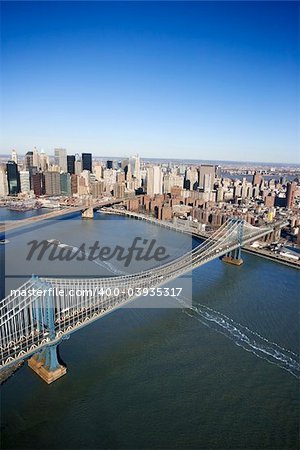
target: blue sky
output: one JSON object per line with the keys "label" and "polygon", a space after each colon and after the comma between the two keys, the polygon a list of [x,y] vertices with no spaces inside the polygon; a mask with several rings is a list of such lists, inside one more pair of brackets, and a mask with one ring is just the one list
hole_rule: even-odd
{"label": "blue sky", "polygon": [[96,155],[120,155],[138,152],[141,156],[150,157],[299,162],[299,4],[294,2],[69,2],[3,2],[1,18],[1,82],[2,124],[1,153],[8,153],[13,147],[21,154],[35,146],[53,154],[53,147],[64,146],[71,153],[89,151]]}

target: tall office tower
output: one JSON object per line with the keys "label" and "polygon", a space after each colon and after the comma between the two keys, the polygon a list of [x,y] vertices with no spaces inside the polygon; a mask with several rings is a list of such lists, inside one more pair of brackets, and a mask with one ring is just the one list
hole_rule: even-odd
{"label": "tall office tower", "polygon": [[34,147],[33,154],[33,166],[37,167],[39,170],[40,166],[40,156],[38,151],[36,147]]}
{"label": "tall office tower", "polygon": [[16,164],[18,163],[17,158],[17,154],[16,150],[12,150],[11,155],[11,160],[15,162]]}
{"label": "tall office tower", "polygon": [[109,169],[113,169],[113,161],[111,160],[107,160],[106,164],[106,168]]}
{"label": "tall office tower", "polygon": [[9,195],[17,195],[20,191],[20,175],[19,173],[17,164],[13,161],[8,161],[6,165],[7,174],[8,190]]}
{"label": "tall office tower", "polygon": [[92,154],[90,153],[82,153],[82,170],[90,170],[88,171],[92,172]]}
{"label": "tall office tower", "polygon": [[28,151],[25,155],[25,170],[29,170],[34,165],[33,162],[33,153],[32,151]]}
{"label": "tall office tower", "polygon": [[221,186],[220,185],[217,189],[217,196],[216,201],[219,202],[223,202],[224,198],[224,188]]}
{"label": "tall office tower", "polygon": [[196,168],[195,167],[191,167],[185,171],[184,186],[185,189],[190,190],[197,190],[198,186],[198,172]]}
{"label": "tall office tower", "polygon": [[130,163],[125,167],[124,172],[125,174],[125,178],[127,182],[131,182],[132,180],[132,174],[131,165]]}
{"label": "tall office tower", "polygon": [[8,185],[7,181],[6,170],[5,166],[0,165],[0,196],[6,196],[8,193]]}
{"label": "tall office tower", "polygon": [[97,164],[94,168],[96,178],[98,181],[102,179],[103,177],[103,166],[101,164]]}
{"label": "tall office tower", "polygon": [[262,175],[260,173],[256,172],[255,172],[253,176],[252,184],[255,186],[256,185],[260,185],[263,179]]}
{"label": "tall office tower", "polygon": [[61,173],[60,176],[60,185],[61,195],[70,196],[71,196],[71,181],[70,174],[68,173]]}
{"label": "tall office tower", "polygon": [[49,167],[49,159],[48,155],[43,151],[45,150],[41,150],[40,156],[39,159],[39,169],[43,172],[47,171]]}
{"label": "tall office tower", "polygon": [[147,185],[147,194],[152,196],[156,194],[162,194],[162,174],[160,166],[151,166],[147,168],[147,179],[146,177]]}
{"label": "tall office tower", "polygon": [[134,155],[133,155],[130,160],[131,168],[132,173],[134,177],[137,181],[137,187],[139,187],[141,186],[141,182],[140,165],[140,158],[138,154]]}
{"label": "tall office tower", "polygon": [[66,149],[62,148],[55,148],[54,151],[55,160],[55,164],[59,166],[61,171],[65,173],[67,172],[67,154]]}
{"label": "tall office tower", "polygon": [[22,193],[29,193],[30,191],[30,175],[29,171],[20,171],[20,188]]}
{"label": "tall office tower", "polygon": [[77,193],[78,191],[78,184],[79,176],[75,174],[74,174],[70,176],[71,180],[71,193],[72,195]]}
{"label": "tall office tower", "polygon": [[296,190],[296,184],[293,180],[293,182],[289,182],[287,185],[286,198],[285,206],[289,209],[293,207],[294,203],[294,199]]}
{"label": "tall office tower", "polygon": [[70,175],[75,174],[75,155],[67,155],[67,171]]}
{"label": "tall office tower", "polygon": [[43,174],[41,173],[33,173],[31,177],[31,188],[36,196],[40,196],[45,194],[45,178]]}
{"label": "tall office tower", "polygon": [[45,172],[44,177],[45,175],[45,191],[46,195],[59,195],[61,194],[60,183],[60,173],[56,172]]}
{"label": "tall office tower", "polygon": [[214,186],[214,174],[210,173],[206,173],[204,174],[203,187],[203,191],[206,192],[211,192]]}
{"label": "tall office tower", "polygon": [[117,174],[116,170],[112,169],[104,169],[103,173],[103,177],[106,190],[112,191],[113,187],[116,182],[116,174]]}
{"label": "tall office tower", "polygon": [[241,195],[242,198],[250,198],[252,194],[252,183],[248,182],[243,182],[242,186]]}
{"label": "tall office tower", "polygon": [[216,167],[217,166],[211,165],[200,165],[198,173],[199,175],[199,187],[200,189],[204,189],[204,180],[206,174],[207,176],[211,175],[210,180],[210,190],[212,190],[214,186]]}
{"label": "tall office tower", "polygon": [[82,162],[80,158],[79,160],[75,160],[75,173],[76,175],[80,175],[82,171]]}

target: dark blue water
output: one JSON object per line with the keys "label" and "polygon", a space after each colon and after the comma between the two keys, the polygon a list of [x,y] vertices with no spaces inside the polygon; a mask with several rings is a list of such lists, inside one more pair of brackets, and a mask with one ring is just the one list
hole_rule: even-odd
{"label": "dark blue water", "polygon": [[[161,298],[161,308],[153,308],[149,299],[142,298],[74,334],[60,346],[60,355],[68,369],[67,375],[49,386],[36,376],[26,365],[2,386],[2,448],[67,449],[273,449],[298,449],[299,394],[297,356],[299,349],[299,274],[297,270],[245,253],[243,266],[235,267],[216,260],[193,271],[193,307],[185,307],[188,302],[184,296],[179,299]],[[69,221],[68,241],[78,242],[78,226],[86,238],[99,236],[103,239],[111,240],[113,217],[97,215],[95,221]],[[158,236],[159,231],[154,225],[119,218],[122,224],[122,241],[130,243],[133,235]],[[187,236],[178,235],[176,252],[187,250],[190,244]],[[163,238],[167,246],[175,243],[177,234],[164,230]],[[21,270],[16,259],[16,270]]]}
{"label": "dark blue water", "polygon": [[14,220],[18,220],[25,219],[31,217],[38,216],[43,214],[48,213],[53,210],[46,208],[42,208],[35,210],[24,211],[20,211],[10,210],[6,208],[0,208],[0,221]]}

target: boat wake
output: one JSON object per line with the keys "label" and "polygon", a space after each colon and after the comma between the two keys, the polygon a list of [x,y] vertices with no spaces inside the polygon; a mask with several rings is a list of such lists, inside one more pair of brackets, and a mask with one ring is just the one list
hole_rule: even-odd
{"label": "boat wake", "polygon": [[181,297],[177,299],[183,307],[183,312],[189,316],[194,318],[206,326],[222,334],[233,341],[237,345],[241,347],[245,350],[252,353],[258,357],[287,371],[297,378],[300,379],[300,371],[299,356],[293,352],[282,347],[275,343],[270,341],[259,334],[251,330],[247,327],[235,322],[227,316],[204,305],[191,306]]}
{"label": "boat wake", "polygon": [[[114,267],[114,265],[106,261],[98,261],[94,260],[93,263],[109,271],[115,275],[126,275],[127,273],[118,269]],[[88,256],[85,252],[74,246],[72,246],[72,252],[78,252],[78,251],[85,256],[88,257]]]}

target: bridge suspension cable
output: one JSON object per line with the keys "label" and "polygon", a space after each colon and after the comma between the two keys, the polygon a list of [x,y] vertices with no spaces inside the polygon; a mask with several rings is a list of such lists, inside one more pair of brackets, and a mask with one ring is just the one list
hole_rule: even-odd
{"label": "bridge suspension cable", "polygon": [[[0,301],[0,368],[24,358],[58,342],[65,336],[132,300],[137,296],[128,296],[128,290],[136,288],[151,288],[159,286],[210,261],[227,253],[254,239],[270,232],[270,228],[257,228],[250,225],[238,218],[229,218],[221,227],[206,240],[185,254],[161,266],[133,274],[109,277],[90,278],[56,278],[48,277],[40,278],[34,277],[23,284],[16,293],[12,293]],[[118,288],[118,294],[114,295],[100,294],[99,288]],[[72,296],[71,291],[81,290],[85,294],[78,296]],[[34,289],[44,291],[40,296],[29,291]],[[58,296],[55,288],[64,293]],[[243,227],[243,235],[241,241],[241,227]]]}

